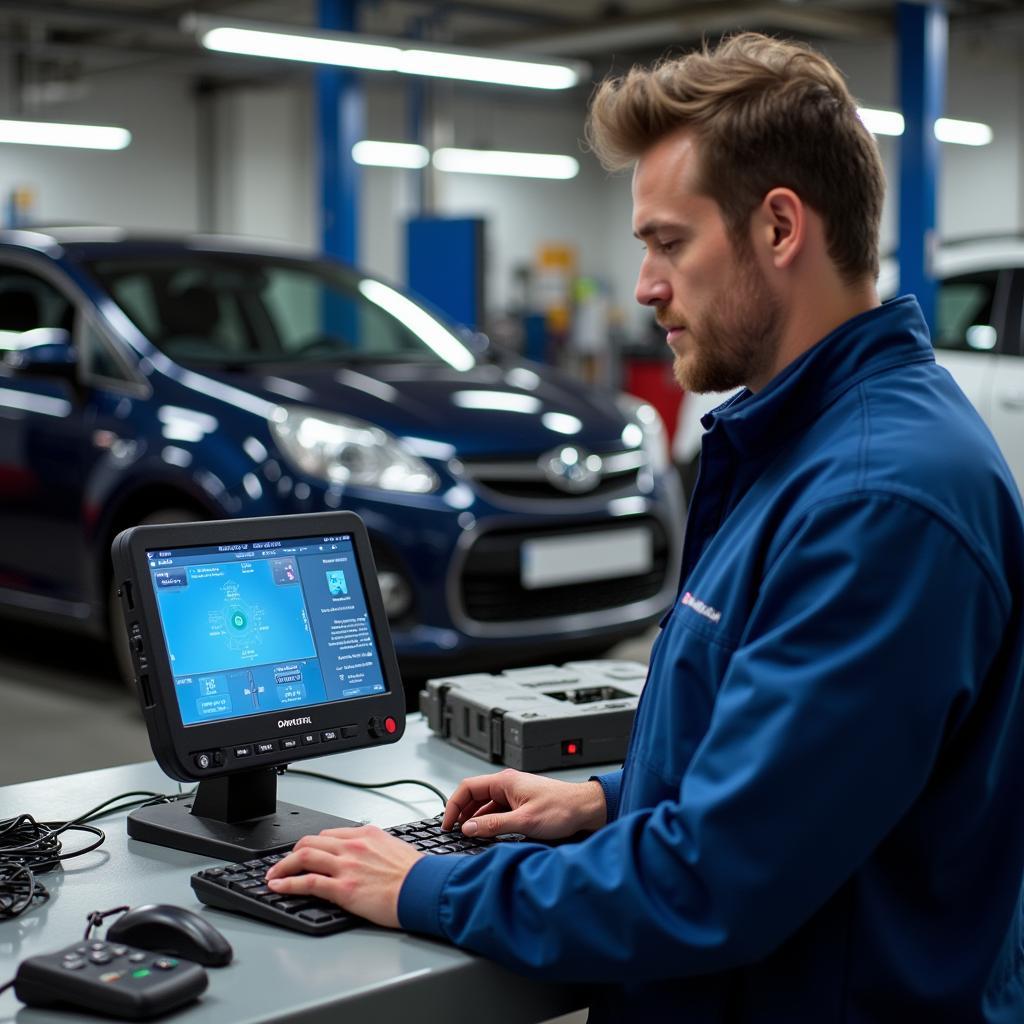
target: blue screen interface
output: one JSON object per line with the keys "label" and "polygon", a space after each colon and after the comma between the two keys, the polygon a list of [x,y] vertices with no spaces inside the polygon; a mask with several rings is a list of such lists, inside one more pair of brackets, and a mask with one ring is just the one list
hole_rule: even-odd
{"label": "blue screen interface", "polygon": [[385,692],[386,685],[351,535],[332,536],[146,551],[182,721],[185,726],[304,707]]}

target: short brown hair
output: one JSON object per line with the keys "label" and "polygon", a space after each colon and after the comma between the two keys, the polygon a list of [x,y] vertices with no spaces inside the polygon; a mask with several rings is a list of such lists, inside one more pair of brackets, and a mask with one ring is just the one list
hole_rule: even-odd
{"label": "short brown hair", "polygon": [[744,32],[676,59],[664,59],[651,68],[634,67],[627,75],[603,81],[594,95],[587,124],[587,139],[604,166],[615,170],[630,165],[665,135],[691,126],[700,142],[702,192],[717,201],[734,241],[746,241],[750,215],[771,188],[788,187],[823,218],[830,257],[847,283],[878,274],[878,236],[884,193],[884,175],[876,144],[858,116],[854,102],[839,71],[826,58],[805,45]]}

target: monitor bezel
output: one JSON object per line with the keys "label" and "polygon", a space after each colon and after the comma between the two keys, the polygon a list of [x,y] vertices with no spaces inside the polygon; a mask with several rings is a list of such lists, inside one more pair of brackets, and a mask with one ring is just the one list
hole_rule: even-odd
{"label": "monitor bezel", "polygon": [[[167,774],[182,781],[200,781],[244,771],[278,767],[309,758],[398,741],[404,732],[405,697],[367,531],[361,519],[352,512],[340,512],[139,526],[124,531],[115,539],[112,554],[130,642],[141,631],[142,651],[130,645],[137,690],[156,760]],[[282,540],[294,541],[350,534],[387,691],[294,709],[294,716],[286,716],[281,710],[187,725],[182,720],[149,564],[148,551]],[[316,744],[258,755],[254,744],[304,732],[317,733],[351,724],[359,726],[357,736],[329,744]],[[224,763],[201,771],[194,762],[197,752],[230,750],[251,744],[254,752],[243,760],[226,755]],[[394,719],[395,732],[371,736],[370,723]],[[309,725],[281,728],[279,722],[293,717],[310,718]]]}

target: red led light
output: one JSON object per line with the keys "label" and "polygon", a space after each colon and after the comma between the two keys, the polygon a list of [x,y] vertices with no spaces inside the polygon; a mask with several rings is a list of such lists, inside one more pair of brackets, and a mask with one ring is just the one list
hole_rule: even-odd
{"label": "red led light", "polygon": [[397,723],[393,717],[387,717],[384,723],[385,729],[388,734],[394,734],[397,730]]}
{"label": "red led light", "polygon": [[578,751],[577,745],[571,742],[567,744],[567,753],[574,756]]}

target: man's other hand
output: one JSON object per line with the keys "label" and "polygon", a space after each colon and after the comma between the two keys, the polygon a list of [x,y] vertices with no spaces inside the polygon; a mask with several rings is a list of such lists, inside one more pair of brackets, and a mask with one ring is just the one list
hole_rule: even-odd
{"label": "man's other hand", "polygon": [[291,852],[266,872],[267,884],[274,892],[290,895],[313,896],[328,900],[376,924],[389,927],[399,927],[397,908],[401,887],[412,865],[426,854],[373,826],[327,830],[299,840]]}
{"label": "man's other hand", "polygon": [[594,831],[607,822],[607,808],[603,789],[596,781],[570,783],[507,769],[498,773],[470,778],[460,783],[446,806],[442,827],[448,831],[458,823],[466,836],[488,837],[511,833],[521,833],[531,838],[546,840],[565,838],[581,831]]}

